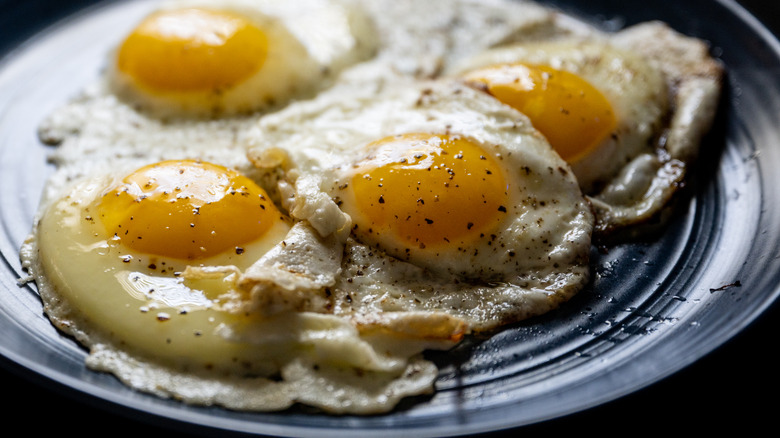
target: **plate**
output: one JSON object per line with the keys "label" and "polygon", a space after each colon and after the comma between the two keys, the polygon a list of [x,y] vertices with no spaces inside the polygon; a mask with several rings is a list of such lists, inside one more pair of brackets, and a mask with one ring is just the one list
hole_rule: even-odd
{"label": "plate", "polygon": [[[34,287],[16,284],[22,274],[16,252],[30,227],[44,180],[52,169],[45,163],[47,148],[39,144],[34,133],[39,120],[98,75],[106,52],[148,7],[148,1],[62,2],[40,0],[23,2],[2,1],[0,83],[0,249],[4,263],[0,269],[0,355],[7,400],[15,400],[10,422],[45,432],[79,431],[89,436],[102,425],[129,432],[208,435],[212,433],[318,437],[494,435],[500,431],[543,431],[606,426],[662,430],[680,424],[701,428],[747,414],[755,427],[769,410],[757,397],[779,386],[770,359],[775,302],[780,290],[780,172],[780,46],[776,38],[759,20],[733,1],[694,0],[675,2],[554,0],[543,2],[612,30],[638,22],[659,19],[688,34],[707,40],[729,69],[723,101],[712,133],[705,140],[699,162],[679,202],[679,213],[660,233],[642,241],[617,245],[605,253],[593,251],[593,284],[553,314],[511,327],[487,339],[469,341],[447,355],[429,355],[442,366],[435,396],[407,400],[392,414],[366,417],[318,415],[296,411],[277,413],[243,413],[214,408],[192,407],[134,392],[107,375],[92,372],[83,367],[84,350],[49,325]],[[762,16],[771,17],[771,6],[745,1]],[[32,411],[44,419],[31,424],[20,414]]]}

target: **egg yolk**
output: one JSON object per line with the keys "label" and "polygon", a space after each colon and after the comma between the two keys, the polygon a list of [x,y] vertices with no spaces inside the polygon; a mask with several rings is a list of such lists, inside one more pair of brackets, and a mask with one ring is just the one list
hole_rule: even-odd
{"label": "egg yolk", "polygon": [[592,152],[616,127],[616,119],[611,104],[602,93],[581,77],[568,71],[554,69],[547,66],[516,64],[505,64],[488,67],[470,72],[464,77],[468,81],[474,83],[502,102],[518,110],[528,116],[536,129],[540,131],[563,159],[571,163],[575,162]]}
{"label": "egg yolk", "polygon": [[195,92],[212,91],[227,88],[242,82],[258,71],[265,61],[267,52],[267,39],[264,32],[242,17],[231,13],[197,9],[181,9],[183,10],[160,11],[149,16],[128,36],[119,49],[117,62],[119,70],[134,79],[139,85],[157,92]]}
{"label": "egg yolk", "polygon": [[280,219],[281,215],[262,188],[248,178],[233,170],[209,163],[194,161],[165,161],[143,167],[124,178],[121,183],[104,193],[97,206],[100,219],[108,233],[115,236],[127,247],[141,252],[181,259],[199,259],[218,254],[229,249],[235,249],[262,236]]}
{"label": "egg yolk", "polygon": [[407,245],[426,247],[473,240],[500,222],[506,214],[507,196],[507,183],[497,159],[472,141],[459,136],[449,135],[409,134],[381,139],[368,146],[372,153],[368,158],[358,163],[351,184],[357,208],[365,216],[366,224],[356,220],[359,231],[383,234],[389,233]]}

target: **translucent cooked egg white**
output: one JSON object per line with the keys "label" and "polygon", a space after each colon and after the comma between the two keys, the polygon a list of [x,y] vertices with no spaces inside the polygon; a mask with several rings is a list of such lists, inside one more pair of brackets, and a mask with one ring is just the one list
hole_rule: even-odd
{"label": "translucent cooked egg white", "polygon": [[[587,265],[593,216],[571,170],[522,114],[487,95],[453,81],[432,81],[424,83],[398,83],[377,93],[364,90],[344,99],[326,92],[315,99],[264,118],[259,125],[250,155],[262,170],[279,175],[280,194],[287,197],[292,216],[314,223],[329,223],[331,232],[337,234],[345,222],[351,231],[335,285],[327,289],[333,298],[336,314],[379,322],[394,312],[421,312],[432,321],[444,314],[464,320],[469,330],[489,329],[514,320],[549,311],[580,289],[588,279]],[[275,154],[287,156],[286,160],[263,159]]]}
{"label": "translucent cooked egg white", "polygon": [[179,0],[166,3],[143,19],[118,46],[109,67],[109,77],[113,90],[123,99],[152,114],[165,117],[200,116],[227,116],[267,110],[281,106],[296,98],[304,97],[330,84],[343,68],[372,56],[375,46],[372,25],[355,4],[333,0],[309,0],[291,5],[284,1],[208,0]]}
{"label": "translucent cooked egg white", "polygon": [[613,181],[591,200],[601,220],[600,231],[609,231],[637,224],[659,215],[668,205],[677,188],[685,184],[684,179],[700,154],[708,150],[703,143],[714,120],[720,98],[724,73],[724,65],[710,54],[710,48],[706,42],[677,32],[662,22],[647,22],[627,28],[613,35],[611,40],[615,45],[644,57],[662,72],[670,91],[670,111],[655,155],[648,153],[637,156],[632,162],[625,166]]}

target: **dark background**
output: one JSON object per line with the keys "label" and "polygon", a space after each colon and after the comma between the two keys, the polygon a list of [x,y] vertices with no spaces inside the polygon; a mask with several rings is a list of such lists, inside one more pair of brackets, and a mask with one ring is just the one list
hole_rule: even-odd
{"label": "dark background", "polygon": [[[534,433],[575,432],[633,434],[640,432],[651,434],[667,434],[725,432],[734,427],[742,428],[742,434],[773,429],[777,414],[777,395],[780,390],[780,368],[776,359],[777,335],[780,331],[775,325],[780,319],[780,307],[776,304],[746,329],[724,345],[681,371],[638,392],[592,409],[554,420],[484,436],[516,435]],[[120,433],[160,436],[187,436],[184,430],[170,430],[167,425],[152,423],[149,418],[131,419],[102,409],[99,401],[72,394],[52,382],[41,381],[0,356],[0,393],[4,401],[5,435],[14,430],[24,433],[78,433],[82,438]],[[0,28],[4,34],[18,37],[0,41],[0,54],[14,47],[62,11],[60,6],[55,12],[43,6],[47,1],[0,1],[1,10],[10,7],[28,9],[37,21],[5,23],[0,15]],[[776,35],[780,35],[780,1],[742,0],[742,4],[768,26]],[[70,1],[67,7],[75,10],[90,1]]]}

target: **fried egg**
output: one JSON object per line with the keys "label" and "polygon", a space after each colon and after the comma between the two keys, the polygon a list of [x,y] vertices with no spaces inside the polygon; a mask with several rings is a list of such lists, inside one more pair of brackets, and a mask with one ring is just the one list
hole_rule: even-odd
{"label": "fried egg", "polygon": [[[190,264],[245,268],[283,238],[290,226],[257,185],[235,172],[213,164],[181,161],[160,163],[141,168],[120,179],[111,175],[84,180],[74,186],[59,199],[53,201],[38,225],[37,250],[46,256],[41,258],[42,269],[62,300],[106,333],[112,333],[137,350],[159,349],[161,355],[173,360],[192,346],[165,335],[153,336],[154,330],[170,330],[181,323],[178,336],[206,344],[191,353],[212,356],[211,361],[222,360],[208,348],[220,348],[220,342],[212,342],[214,322],[207,322],[207,313],[196,310],[213,308],[223,290],[209,296],[203,291],[190,291],[181,275]],[[171,321],[175,324],[152,324],[148,321]]]}
{"label": "fried egg", "polygon": [[[646,50],[636,50],[637,41],[625,42],[636,30],[628,29],[613,35],[603,35],[594,31],[586,36],[496,47],[463,62],[454,73],[468,83],[526,114],[573,169],[583,190],[599,205],[599,229],[605,231],[647,220],[665,206],[683,178],[691,159],[667,152],[676,148],[675,143],[697,144],[713,117],[714,102],[717,101],[721,67],[708,54],[704,45],[676,33],[664,25],[653,23],[656,35],[641,42]],[[680,116],[692,110],[698,114],[696,126],[686,123],[686,138],[668,142],[667,128],[680,133],[676,125],[691,116]],[[685,54],[666,54],[665,46],[695,46]],[[686,74],[669,74],[669,66],[696,65]],[[679,93],[682,83],[685,89],[697,88],[696,92]]]}
{"label": "fried egg", "polygon": [[[290,222],[254,181],[229,168],[201,161],[182,160],[156,163],[134,170],[122,177],[107,175],[77,181],[59,197],[51,201],[22,253],[37,278],[48,314],[57,326],[90,348],[88,363],[92,368],[113,373],[133,387],[195,403],[218,404],[242,409],[281,410],[300,400],[333,412],[385,411],[404,395],[430,391],[436,368],[415,355],[425,348],[451,346],[460,328],[454,327],[444,340],[405,340],[377,333],[364,336],[353,323],[332,315],[301,312],[282,312],[266,317],[234,308],[247,292],[239,283],[243,274],[266,255],[300,242],[308,233]],[[343,391],[342,399],[328,396],[328,385],[336,385]],[[179,380],[182,372],[193,380],[184,387]]]}
{"label": "fried egg", "polygon": [[376,38],[371,24],[356,5],[335,0],[309,0],[292,5],[285,1],[207,0],[179,0],[165,3],[141,21],[120,44],[110,62],[108,76],[114,92],[133,105],[155,115],[165,117],[200,116],[227,116],[262,111],[281,106],[296,98],[304,97],[326,86],[346,67],[371,56],[374,51]]}
{"label": "fried egg", "polygon": [[485,330],[552,309],[582,288],[588,279],[588,259],[593,216],[572,171],[524,115],[480,92],[452,81],[397,84],[378,93],[364,92],[345,98],[335,91],[262,119],[249,155],[260,169],[278,178],[279,194],[294,218],[308,221],[323,235],[351,232],[337,285],[328,291],[336,297],[337,313],[381,320],[384,311],[420,311],[445,314],[465,320],[470,330]]}
{"label": "fried egg", "polygon": [[667,89],[660,72],[651,69],[643,59],[626,52],[620,52],[605,44],[556,42],[525,45],[521,47],[500,49],[481,55],[486,58],[474,62],[488,66],[470,69],[464,75],[464,80],[524,113],[564,159],[571,164],[580,184],[586,192],[592,192],[597,185],[612,177],[622,165],[647,147],[658,130],[667,105]]}

